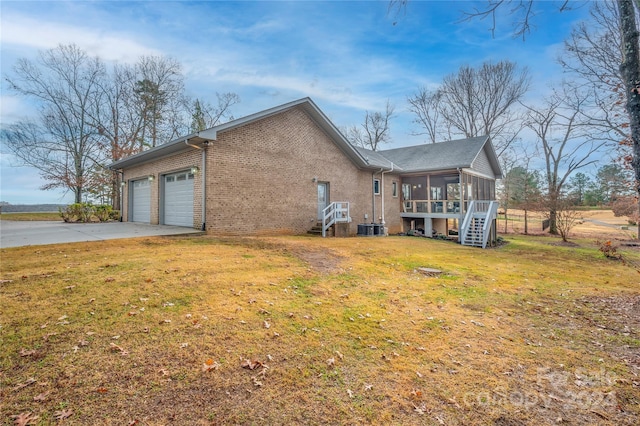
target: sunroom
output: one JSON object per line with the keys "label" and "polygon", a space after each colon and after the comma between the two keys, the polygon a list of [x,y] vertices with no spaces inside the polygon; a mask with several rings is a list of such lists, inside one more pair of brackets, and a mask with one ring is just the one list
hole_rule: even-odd
{"label": "sunroom", "polygon": [[495,180],[486,178],[463,170],[452,170],[443,172],[406,176],[402,176],[402,209],[403,227],[405,232],[410,230],[429,236],[436,236],[440,235],[454,238],[458,236],[460,226],[468,209],[470,201],[477,200],[478,204],[485,201],[495,200]]}

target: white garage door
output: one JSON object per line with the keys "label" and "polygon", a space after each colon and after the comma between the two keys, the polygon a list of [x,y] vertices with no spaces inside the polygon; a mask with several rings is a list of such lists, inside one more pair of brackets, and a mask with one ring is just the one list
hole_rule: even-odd
{"label": "white garage door", "polygon": [[150,223],[151,192],[151,182],[147,179],[132,181],[130,187],[132,191],[131,200],[132,204],[131,211],[131,220],[134,222],[139,222]]}
{"label": "white garage door", "polygon": [[194,205],[193,200],[194,174],[186,171],[164,176],[164,205],[163,203],[164,224],[191,227],[193,227],[193,215]]}

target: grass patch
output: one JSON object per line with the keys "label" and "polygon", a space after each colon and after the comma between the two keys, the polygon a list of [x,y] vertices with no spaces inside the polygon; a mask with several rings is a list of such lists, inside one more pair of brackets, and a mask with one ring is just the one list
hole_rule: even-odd
{"label": "grass patch", "polygon": [[2,212],[0,215],[0,220],[19,221],[62,221],[60,213],[56,212],[34,212],[16,213],[12,213]]}
{"label": "grass patch", "polygon": [[[636,424],[640,419],[637,374],[638,323],[614,302],[638,300],[638,273],[630,264],[605,260],[590,240],[571,248],[551,245],[549,238],[508,237],[509,243],[497,249],[483,250],[419,238],[339,239],[288,237],[221,239],[197,235],[193,237],[150,238],[3,249],[0,288],[0,422],[12,425],[12,416],[29,412],[47,425],[63,412],[71,412],[66,424],[126,424],[136,420],[143,424],[368,424],[551,424],[562,418],[577,424]],[[440,276],[427,276],[415,270],[421,266],[443,270]],[[640,253],[630,250],[623,255],[637,264]]]}

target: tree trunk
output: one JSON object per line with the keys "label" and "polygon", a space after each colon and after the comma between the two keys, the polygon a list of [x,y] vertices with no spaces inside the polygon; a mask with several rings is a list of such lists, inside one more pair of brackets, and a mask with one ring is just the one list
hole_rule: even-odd
{"label": "tree trunk", "polygon": [[506,235],[508,232],[508,221],[507,210],[505,207],[505,215],[504,213],[505,221],[505,226],[504,231]]}
{"label": "tree trunk", "polygon": [[[632,141],[632,167],[634,171],[636,193],[639,195],[638,208],[640,212],[640,55],[640,48],[638,43],[639,37],[635,19],[635,13],[634,2],[631,0],[617,0],[619,12],[623,41],[623,61],[620,68],[624,81],[627,94],[627,101],[626,108],[630,118],[630,133]],[[640,222],[638,226],[636,238],[640,238]]]}
{"label": "tree trunk", "polygon": [[557,221],[557,212],[555,208],[556,207],[552,207],[549,212],[549,233],[555,235],[559,234],[558,233],[556,221]]}
{"label": "tree trunk", "polygon": [[527,209],[524,209],[524,234],[527,235],[528,235],[528,213]]}

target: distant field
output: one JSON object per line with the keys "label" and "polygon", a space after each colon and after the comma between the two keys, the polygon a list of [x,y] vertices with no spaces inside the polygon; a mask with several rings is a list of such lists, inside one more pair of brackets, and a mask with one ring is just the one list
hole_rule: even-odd
{"label": "distant field", "polygon": [[21,221],[62,221],[61,215],[57,212],[46,212],[24,213],[8,213],[2,212],[0,215],[0,220]]}
{"label": "distant field", "polygon": [[[575,238],[613,239],[626,240],[635,238],[636,234],[636,227],[628,224],[627,217],[615,217],[611,209],[587,209],[581,213],[581,218],[572,230],[570,234],[570,239]],[[524,211],[520,210],[510,209],[507,216],[508,218],[505,228],[505,220],[504,215],[498,215],[498,232],[512,234],[524,234]],[[528,234],[533,235],[540,235],[548,233],[542,230],[542,223],[544,216],[538,212],[528,212]]]}

